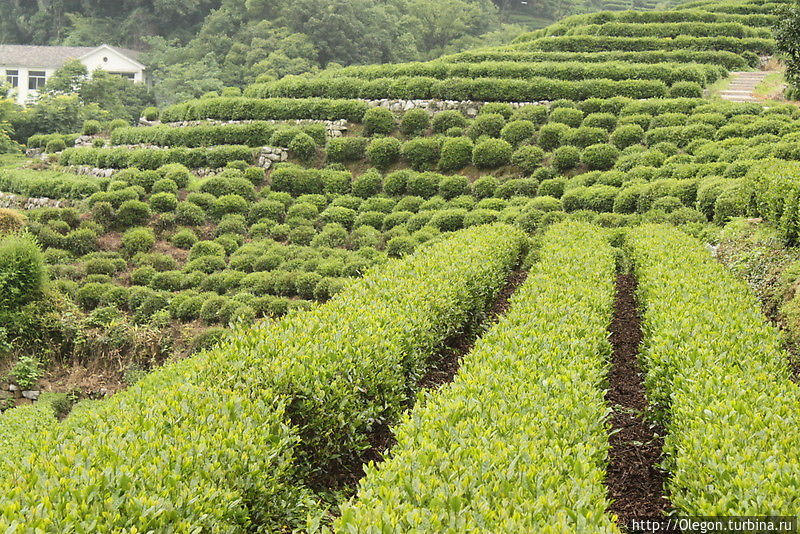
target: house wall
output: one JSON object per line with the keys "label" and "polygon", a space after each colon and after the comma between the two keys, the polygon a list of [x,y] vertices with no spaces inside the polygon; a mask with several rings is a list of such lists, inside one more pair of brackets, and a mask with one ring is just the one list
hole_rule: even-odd
{"label": "house wall", "polygon": [[[99,68],[110,72],[127,73],[133,73],[135,83],[147,83],[146,72],[136,64],[111,49],[100,48],[80,60],[87,68],[90,73]],[[36,98],[38,92],[29,90],[29,71],[44,71],[48,80],[57,70],[53,68],[38,68],[34,66],[0,65],[0,80],[5,83],[6,77],[6,70],[19,70],[19,83],[13,94],[18,104],[24,106],[32,99]]]}
{"label": "house wall", "polygon": [[140,83],[146,82],[144,71],[136,64],[111,49],[101,48],[94,51],[90,54],[82,58],[81,62],[86,66],[90,73],[99,68],[110,72],[133,73],[135,82]]}
{"label": "house wall", "polygon": [[29,71],[40,72],[44,70],[47,80],[54,74],[56,69],[51,68],[33,67],[28,67],[13,65],[0,66],[0,77],[5,83],[7,70],[17,70],[19,73],[19,81],[18,86],[12,92],[15,96],[16,101],[20,105],[24,105],[28,102],[29,98],[36,98],[38,91],[29,90]]}

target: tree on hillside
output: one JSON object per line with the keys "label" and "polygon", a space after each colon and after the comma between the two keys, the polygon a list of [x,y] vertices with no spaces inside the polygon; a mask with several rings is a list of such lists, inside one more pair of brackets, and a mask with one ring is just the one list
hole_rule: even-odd
{"label": "tree on hillside", "polygon": [[121,118],[131,121],[139,117],[143,109],[155,103],[154,97],[146,86],[138,84],[120,76],[111,74],[101,69],[94,71],[90,76],[85,66],[77,60],[68,62],[53,74],[44,89],[44,93],[50,95],[65,94],[76,94],[84,104],[95,104],[102,110],[108,113],[111,118]]}
{"label": "tree on hillside", "polygon": [[440,0],[436,9],[432,9],[430,0],[412,0],[409,4],[409,11],[417,20],[417,30],[415,34],[419,36],[421,43],[420,49],[429,53],[436,50],[440,50],[454,40],[466,35],[476,36],[489,30],[496,22],[496,8],[489,0],[478,2],[463,0]]}
{"label": "tree on hillside", "polygon": [[795,99],[800,91],[800,4],[782,5],[777,12],[778,16],[774,31],[778,50],[783,54],[786,67],[785,77],[790,87],[788,91]]}

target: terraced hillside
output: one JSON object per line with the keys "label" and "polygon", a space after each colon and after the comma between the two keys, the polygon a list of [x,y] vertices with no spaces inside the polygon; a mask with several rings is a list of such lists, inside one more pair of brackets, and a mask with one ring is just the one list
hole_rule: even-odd
{"label": "terraced hillside", "polygon": [[[88,123],[81,134],[33,136],[27,157],[3,158],[1,173],[0,248],[0,348],[19,387],[64,390],[78,367],[106,372],[113,397],[79,402],[80,392],[15,409],[26,401],[10,394],[0,418],[0,434],[12,444],[0,448],[0,529],[5,532],[273,532],[334,530],[349,532],[626,532],[634,519],[655,513],[701,516],[793,516],[800,506],[800,474],[795,448],[798,392],[778,330],[763,315],[750,289],[710,255],[707,246],[731,220],[768,228],[785,247],[799,241],[800,110],[792,103],[723,101],[704,97],[705,89],[734,71],[757,71],[773,54],[774,3],[707,1],[663,11],[611,11],[575,16],[521,37],[510,46],[470,51],[429,62],[339,68],[280,80],[261,79],[239,96],[212,96],[149,112],[136,127]],[[29,281],[44,262],[48,283]]]}

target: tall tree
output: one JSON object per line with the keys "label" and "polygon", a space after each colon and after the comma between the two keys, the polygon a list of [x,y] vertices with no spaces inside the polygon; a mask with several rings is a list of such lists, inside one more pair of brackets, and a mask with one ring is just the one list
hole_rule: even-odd
{"label": "tall tree", "polygon": [[778,49],[784,56],[786,67],[785,77],[790,86],[790,93],[793,98],[800,96],[800,4],[794,3],[789,5],[782,5],[777,12],[777,22],[774,28],[774,33]]}

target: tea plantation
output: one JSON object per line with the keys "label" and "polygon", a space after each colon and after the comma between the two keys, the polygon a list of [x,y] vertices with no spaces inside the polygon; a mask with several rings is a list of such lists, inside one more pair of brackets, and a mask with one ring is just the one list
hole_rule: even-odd
{"label": "tea plantation", "polygon": [[[800,505],[800,427],[793,338],[800,339],[800,306],[793,300],[800,273],[800,107],[789,101],[730,102],[708,96],[735,71],[757,71],[777,63],[773,27],[781,1],[699,0],[664,10],[627,11],[613,2],[609,11],[571,16],[504,46],[471,50],[425,62],[339,67],[279,79],[263,76],[241,94],[217,94],[146,112],[137,126],[88,121],[81,132],[32,136],[23,156],[0,159],[0,356],[17,393],[0,402],[0,532],[337,532],[348,533],[475,532],[635,532],[634,521],[645,516],[797,516]],[[91,368],[118,378],[114,395],[92,395],[60,387],[54,370]],[[18,397],[38,385],[59,391],[32,404]],[[762,247],[724,254],[748,235]]]}

